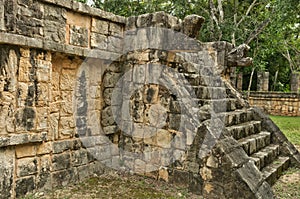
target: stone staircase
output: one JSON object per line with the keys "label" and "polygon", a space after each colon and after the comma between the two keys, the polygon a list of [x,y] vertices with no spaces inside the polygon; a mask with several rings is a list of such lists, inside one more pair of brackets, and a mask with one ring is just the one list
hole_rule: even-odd
{"label": "stone staircase", "polygon": [[[272,185],[276,182],[277,179],[281,176],[282,172],[288,168],[290,164],[290,158],[281,153],[279,144],[273,142],[274,139],[272,139],[273,134],[265,130],[262,126],[262,122],[255,119],[253,110],[250,108],[245,108],[237,109],[235,104],[227,105],[227,112],[221,113],[219,114],[223,116],[226,130],[226,134],[230,136],[235,139],[244,150],[250,159],[253,161],[257,168],[261,173],[265,181]],[[235,99],[231,99],[227,101],[230,103],[235,103]]]}

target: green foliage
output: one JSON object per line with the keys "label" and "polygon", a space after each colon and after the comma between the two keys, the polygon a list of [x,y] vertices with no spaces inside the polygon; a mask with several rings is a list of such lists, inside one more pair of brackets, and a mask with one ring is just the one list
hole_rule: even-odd
{"label": "green foliage", "polygon": [[[128,16],[137,15],[159,11],[164,11],[172,15],[182,18],[190,14],[196,14],[205,17],[206,21],[202,28],[199,38],[200,41],[217,41],[221,40],[231,42],[237,46],[243,43],[248,43],[251,48],[250,56],[254,57],[254,62],[253,66],[258,71],[269,71],[272,77],[279,70],[278,81],[285,85],[289,83],[289,76],[290,72],[300,70],[300,11],[300,0],[235,0],[221,1],[223,5],[219,6],[218,0],[174,0],[170,1],[160,0],[94,0],[94,6],[103,10],[124,16]],[[246,68],[241,70],[249,77],[251,69]],[[222,8],[223,16],[220,10],[220,6]],[[77,0],[82,2],[87,0]]]}

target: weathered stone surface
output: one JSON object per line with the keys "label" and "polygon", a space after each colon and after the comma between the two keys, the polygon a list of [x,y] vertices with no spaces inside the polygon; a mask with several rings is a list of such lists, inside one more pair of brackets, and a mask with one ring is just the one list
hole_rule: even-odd
{"label": "weathered stone surface", "polygon": [[183,33],[191,37],[196,38],[199,33],[199,31],[204,21],[204,18],[196,15],[188,15],[190,16],[186,16],[183,21]]}
{"label": "weathered stone surface", "polygon": [[300,98],[299,94],[293,93],[285,93],[265,92],[252,92],[250,93],[249,102],[252,106],[253,105],[263,108],[266,112],[273,115],[294,116],[299,116],[300,114],[299,100]]}
{"label": "weathered stone surface", "polygon": [[72,153],[72,155],[71,162],[72,160],[72,165],[77,166],[83,165],[88,163],[88,159],[87,152],[86,150],[79,150]]}
{"label": "weathered stone surface", "polygon": [[64,154],[59,154],[53,155],[52,160],[52,164],[53,162],[52,167],[53,171],[54,171],[70,168],[71,164],[71,158],[70,153],[62,153]]}
{"label": "weathered stone surface", "polygon": [[17,158],[30,157],[35,156],[36,154],[36,146],[32,145],[20,145],[22,146],[17,146],[16,149],[16,154]]}
{"label": "weathered stone surface", "polygon": [[39,155],[50,154],[52,151],[52,142],[46,142],[44,143],[43,143],[39,145],[36,146],[36,153]]}
{"label": "weathered stone surface", "polygon": [[53,182],[53,186],[56,187],[62,187],[68,185],[66,184],[75,183],[78,179],[78,175],[75,169],[66,169],[68,170],[64,170],[51,173],[52,178]]}
{"label": "weathered stone surface", "polygon": [[76,72],[75,70],[71,70],[63,69],[61,74],[60,77],[60,89],[63,90],[69,91],[73,91],[75,87],[76,76]]}
{"label": "weathered stone surface", "polygon": [[58,153],[62,153],[63,152],[71,149],[72,145],[71,141],[67,140],[63,140],[65,141],[59,141],[53,142],[53,152],[54,154]]}
{"label": "weathered stone surface", "polygon": [[36,188],[41,189],[51,189],[52,187],[52,182],[50,173],[50,169],[52,164],[51,160],[50,155],[45,155],[40,158],[40,161],[39,174],[36,179]]}
{"label": "weathered stone surface", "polygon": [[105,21],[94,18],[92,20],[92,32],[99,33],[104,35],[108,35],[109,25],[109,23]]}
{"label": "weathered stone surface", "polygon": [[91,33],[91,47],[94,48],[105,50],[108,48],[108,40],[107,36],[97,33]]}
{"label": "weathered stone surface", "polygon": [[0,151],[0,173],[4,176],[0,178],[0,187],[1,191],[0,194],[1,198],[10,198],[11,196],[11,191],[13,188],[14,173],[15,155],[14,151],[10,149],[5,149],[1,148]]}
{"label": "weathered stone surface", "polygon": [[125,27],[120,24],[114,23],[109,23],[109,30],[110,34],[115,36],[122,37],[123,37],[123,27]]}
{"label": "weathered stone surface", "polygon": [[18,177],[22,177],[32,175],[37,173],[38,160],[35,158],[22,158],[17,161],[18,168],[17,169],[17,175]]}
{"label": "weathered stone surface", "polygon": [[21,178],[16,181],[16,189],[15,187],[16,193],[16,197],[20,197],[24,195],[29,192],[32,192],[35,188],[35,182],[34,184],[35,179],[34,176],[30,176],[30,177]]}
{"label": "weathered stone surface", "polygon": [[89,43],[88,36],[89,36],[88,31],[88,29],[82,27],[71,25],[70,28],[70,44],[73,45],[85,47],[87,47]]}

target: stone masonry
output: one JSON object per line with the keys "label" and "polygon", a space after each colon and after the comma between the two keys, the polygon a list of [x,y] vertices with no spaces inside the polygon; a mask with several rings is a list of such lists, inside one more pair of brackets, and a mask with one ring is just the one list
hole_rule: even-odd
{"label": "stone masonry", "polygon": [[262,108],[269,114],[275,115],[290,116],[300,116],[300,96],[298,93],[294,93],[272,92],[251,92],[249,97],[249,101],[250,105],[255,105]]}
{"label": "stone masonry", "polygon": [[[259,109],[250,107],[239,92],[231,84],[229,75],[232,67],[249,64],[251,60],[228,42],[217,42],[203,43],[195,39],[204,20],[201,16],[191,15],[182,20],[161,12],[126,18],[102,11],[74,1],[42,0],[0,0],[0,172],[3,177],[0,180],[0,198],[19,198],[29,193],[39,190],[48,190],[77,182],[96,174],[101,174],[112,169],[136,173],[188,187],[192,191],[206,198],[273,198],[271,186],[286,168],[292,165],[300,166],[300,154],[270,119]],[[249,49],[246,45],[240,49]]]}

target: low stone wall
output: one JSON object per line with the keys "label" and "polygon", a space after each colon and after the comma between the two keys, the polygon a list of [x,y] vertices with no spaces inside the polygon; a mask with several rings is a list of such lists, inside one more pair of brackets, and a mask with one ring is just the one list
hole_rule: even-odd
{"label": "low stone wall", "polygon": [[251,92],[249,99],[249,102],[251,106],[257,106],[262,108],[268,113],[272,115],[293,116],[300,116],[300,94],[296,93],[292,93],[272,92]]}

